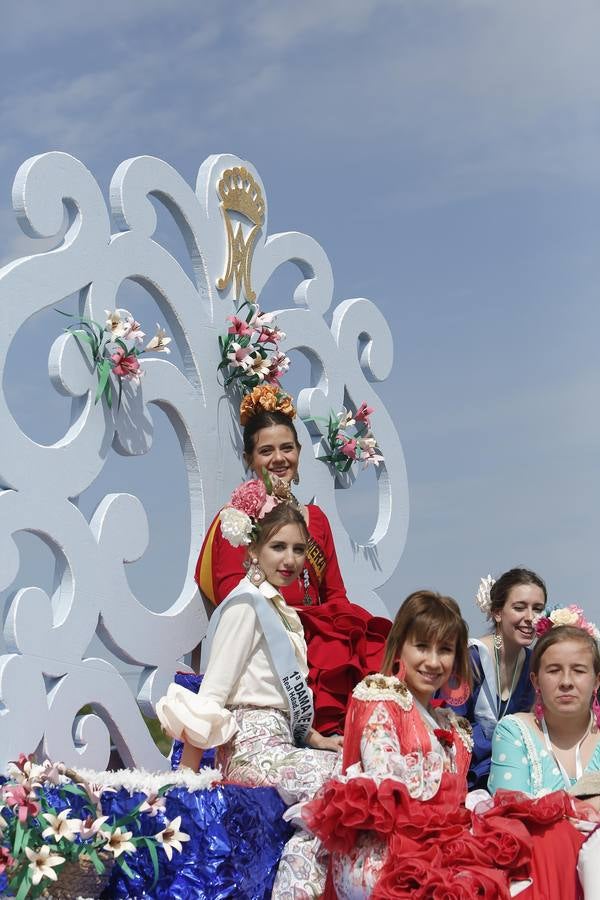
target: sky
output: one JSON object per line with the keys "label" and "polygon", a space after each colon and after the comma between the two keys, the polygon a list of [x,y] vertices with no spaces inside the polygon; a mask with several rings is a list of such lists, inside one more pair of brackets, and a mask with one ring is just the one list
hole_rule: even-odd
{"label": "sky", "polygon": [[[472,602],[480,576],[523,564],[544,576],[553,603],[581,602],[590,617],[600,621],[595,564],[600,525],[600,376],[597,350],[600,259],[600,57],[597,52],[600,6],[592,0],[351,0],[253,0],[249,2],[146,0],[81,4],[72,0],[6,0],[0,42],[0,263],[31,252],[30,241],[20,231],[11,207],[11,185],[20,162],[37,153],[59,148],[82,160],[106,192],[113,170],[125,158],[147,153],[167,160],[193,185],[200,163],[211,153],[231,152],[254,163],[268,190],[270,231],[300,230],[317,238],[332,262],[335,281],[334,305],[349,297],[367,296],[382,310],[394,334],[395,358],[391,377],[375,387],[397,426],[406,459],[410,497],[409,532],[399,568],[382,593],[392,615],[409,591],[427,586],[456,597],[476,634],[486,627]],[[40,352],[23,373],[17,366],[5,385],[15,416],[36,440],[56,440],[66,424],[64,403],[47,384],[47,359]],[[176,463],[147,500],[157,548],[174,525],[184,481]],[[176,441],[166,425],[158,432],[152,460],[140,460],[138,473],[114,460],[114,483],[143,494],[154,461],[173,459]],[[152,577],[158,595],[171,593],[183,560],[178,545]],[[366,475],[360,517],[340,499],[357,538],[369,533],[373,481]],[[54,326],[46,312],[17,336],[15,355],[28,339],[43,342]],[[22,568],[50,565],[33,538],[22,538]],[[154,314],[139,288],[131,288],[131,304],[154,323]],[[33,417],[31,399],[47,396],[48,419]],[[290,272],[281,273],[269,296],[291,287]],[[148,580],[148,561],[132,566],[132,580]],[[100,495],[92,490],[82,503],[92,509]]]}

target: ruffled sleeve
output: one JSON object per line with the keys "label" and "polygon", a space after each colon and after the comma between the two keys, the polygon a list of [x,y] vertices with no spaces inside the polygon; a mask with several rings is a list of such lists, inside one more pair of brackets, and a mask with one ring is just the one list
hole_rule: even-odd
{"label": "ruffled sleeve", "polygon": [[173,683],[169,686],[166,696],[162,698],[157,705],[156,712],[163,728],[173,739],[183,741],[205,750],[225,743],[237,732],[237,726],[231,712],[213,700],[202,698],[177,684]]}
{"label": "ruffled sleeve", "polygon": [[236,732],[237,726],[226,705],[246,665],[253,649],[261,638],[254,610],[249,603],[234,603],[223,612],[213,639],[207,668],[197,696],[176,684],[171,684],[165,697],[160,699],[155,709],[164,731],[174,739],[181,740],[201,749],[219,746],[229,740]]}

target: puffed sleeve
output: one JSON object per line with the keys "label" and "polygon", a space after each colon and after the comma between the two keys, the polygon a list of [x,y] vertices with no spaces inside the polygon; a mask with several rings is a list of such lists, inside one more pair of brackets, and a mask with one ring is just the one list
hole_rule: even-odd
{"label": "puffed sleeve", "polygon": [[488,782],[488,790],[493,794],[500,789],[519,791],[529,794],[533,793],[531,774],[532,761],[527,754],[522,732],[515,718],[510,715],[504,717],[496,726],[492,740],[492,755],[490,776]]}
{"label": "puffed sleeve", "polygon": [[[333,535],[329,521],[324,512],[318,506],[310,506],[309,529],[322,549],[326,560],[325,568],[319,589],[321,602],[334,601],[349,602],[338,562]],[[312,521],[313,516],[315,529],[313,533]]]}
{"label": "puffed sleeve", "polygon": [[214,636],[207,668],[199,692],[195,694],[183,687],[174,683],[170,685],[166,695],[157,703],[156,712],[164,731],[175,740],[181,740],[201,749],[206,749],[226,743],[237,732],[237,726],[231,713],[226,707],[226,702],[244,669],[254,646],[260,636],[256,624],[256,613],[250,604],[239,601],[225,609]]}
{"label": "puffed sleeve", "polygon": [[487,787],[487,781],[490,767],[491,749],[491,739],[487,737],[483,726],[477,719],[475,711],[484,676],[481,666],[479,652],[475,646],[469,646],[469,656],[473,679],[473,690],[466,702],[460,705],[450,704],[458,716],[465,718],[471,723],[473,745],[471,761],[467,778],[470,790]]}

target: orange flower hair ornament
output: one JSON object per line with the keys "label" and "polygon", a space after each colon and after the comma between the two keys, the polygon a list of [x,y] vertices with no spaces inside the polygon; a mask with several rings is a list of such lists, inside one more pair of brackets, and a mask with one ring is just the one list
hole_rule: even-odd
{"label": "orange flower hair ornament", "polygon": [[296,411],[291,396],[277,386],[271,385],[262,385],[256,387],[248,394],[243,397],[240,406],[240,425],[245,426],[256,415],[262,412],[280,412],[292,419],[296,416]]}

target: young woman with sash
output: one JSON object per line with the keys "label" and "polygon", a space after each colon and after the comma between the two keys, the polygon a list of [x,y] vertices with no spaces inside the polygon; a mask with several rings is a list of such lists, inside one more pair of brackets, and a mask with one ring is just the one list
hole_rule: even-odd
{"label": "young woman with sash", "polygon": [[[313,728],[313,699],[306,680],[308,670],[302,625],[296,611],[286,603],[280,591],[298,578],[304,566],[308,534],[302,514],[290,504],[280,503],[261,516],[273,504],[261,482],[252,482],[233,493],[232,504],[222,512],[221,525],[229,539],[251,540],[247,550],[248,571],[212,615],[203,651],[206,661],[205,675],[197,695],[174,683],[157,705],[157,715],[166,733],[184,743],[181,764],[197,770],[204,750],[217,746],[217,762],[228,780],[253,786],[272,786],[278,788],[289,805],[309,799],[335,769],[342,738],[325,737]],[[303,831],[297,831],[286,845],[275,880],[272,897],[291,900],[299,896],[320,896],[325,878],[324,862],[317,857],[318,840]]]}
{"label": "young woman with sash", "polygon": [[575,869],[578,853],[580,878],[586,897],[600,897],[600,832],[595,830],[600,819],[600,710],[597,694],[600,683],[600,658],[597,628],[584,620],[581,608],[572,606],[547,613],[537,620],[536,629],[540,636],[532,655],[531,680],[536,693],[532,711],[505,716],[495,729],[489,788],[492,792],[507,790],[524,793],[535,798],[554,792],[585,798],[585,802],[573,801],[574,811],[551,831],[541,830],[536,848],[534,881],[546,886],[546,896],[564,900],[578,896]]}
{"label": "young woman with sash", "polygon": [[505,715],[530,709],[533,702],[533,690],[529,677],[530,647],[535,636],[533,621],[545,608],[547,596],[545,584],[537,574],[524,568],[514,568],[502,574],[495,582],[490,576],[481,581],[476,600],[477,605],[493,623],[493,631],[483,637],[469,640],[469,653],[473,679],[473,691],[467,701],[460,704],[452,703],[456,712],[470,721],[473,731],[473,752],[468,775],[469,789],[486,789],[491,763],[491,741],[494,728]]}
{"label": "young woman with sash", "polygon": [[334,776],[302,810],[306,823],[333,854],[325,897],[351,900],[405,898],[424,900],[477,897],[506,898],[528,888],[531,838],[521,819],[498,814],[492,801],[484,814],[477,815],[465,808],[466,778],[472,744],[470,724],[434,699],[435,692],[468,688],[471,679],[467,643],[467,627],[454,600],[428,591],[418,591],[408,597],[397,614],[388,639],[382,675],[370,676],[354,689],[344,741],[343,776]]}
{"label": "young woman with sash", "polygon": [[[274,386],[260,386],[243,399],[240,412],[246,465],[260,479],[266,473],[276,484],[275,491],[302,512],[308,531],[306,559],[299,577],[280,589],[287,603],[296,610],[302,623],[308,648],[309,684],[314,694],[315,727],[324,734],[343,734],[345,714],[352,688],[369,672],[380,669],[385,640],[391,625],[388,619],[373,616],[358,605],[349,603],[338,563],[332,531],[326,515],[317,504],[302,505],[294,497],[290,487],[298,480],[298,467],[301,448],[293,422],[295,411],[290,397]],[[222,537],[217,514],[207,533],[197,564],[196,579],[202,593],[215,605],[220,604],[238,582],[243,571],[244,549],[232,546]]]}

